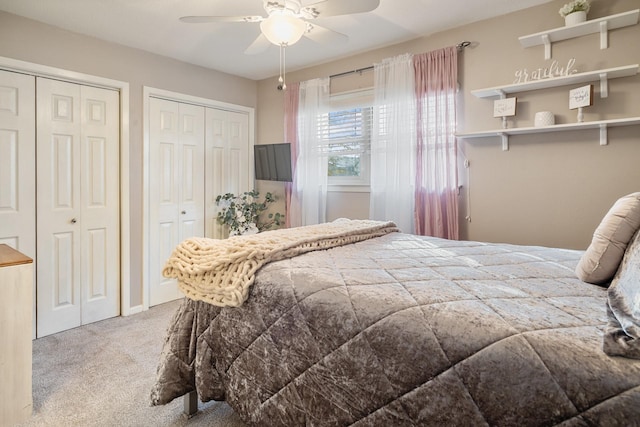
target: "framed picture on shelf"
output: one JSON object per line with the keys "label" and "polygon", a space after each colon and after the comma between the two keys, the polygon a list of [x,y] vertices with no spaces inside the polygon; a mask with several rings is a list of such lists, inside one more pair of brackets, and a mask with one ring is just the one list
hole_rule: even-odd
{"label": "framed picture on shelf", "polygon": [[516,113],[516,107],[517,103],[516,100],[516,96],[511,98],[499,99],[494,101],[494,113],[493,117],[501,117],[514,116]]}
{"label": "framed picture on shelf", "polygon": [[587,85],[585,86],[574,89],[569,91],[569,109],[576,109],[593,105],[593,99],[594,85]]}

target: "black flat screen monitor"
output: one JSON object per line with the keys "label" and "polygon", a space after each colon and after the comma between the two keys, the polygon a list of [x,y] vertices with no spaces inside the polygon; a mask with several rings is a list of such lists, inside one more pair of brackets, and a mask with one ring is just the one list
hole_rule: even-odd
{"label": "black flat screen monitor", "polygon": [[255,179],[262,180],[292,182],[291,153],[291,148],[290,143],[279,143],[277,144],[262,144],[254,146]]}

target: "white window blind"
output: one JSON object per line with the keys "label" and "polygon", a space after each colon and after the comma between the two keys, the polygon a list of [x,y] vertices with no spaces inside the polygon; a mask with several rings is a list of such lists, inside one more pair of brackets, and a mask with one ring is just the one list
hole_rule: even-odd
{"label": "white window blind", "polygon": [[322,153],[327,159],[329,184],[338,185],[369,185],[369,160],[372,120],[371,93],[367,92],[350,93],[332,97],[332,107],[330,112],[322,114],[318,119],[318,138],[321,142],[320,149]]}

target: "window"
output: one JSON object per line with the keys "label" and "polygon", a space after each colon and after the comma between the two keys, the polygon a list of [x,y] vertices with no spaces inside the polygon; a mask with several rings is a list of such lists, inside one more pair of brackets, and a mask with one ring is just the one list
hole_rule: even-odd
{"label": "window", "polygon": [[333,185],[369,186],[369,151],[371,135],[372,109],[370,105],[353,106],[353,101],[362,99],[362,95],[354,96],[345,106],[345,101],[351,97],[347,94],[332,98],[332,102],[338,101],[339,106],[334,106],[334,110],[319,116],[318,130],[321,143],[321,149],[327,157],[328,167],[328,184]]}
{"label": "window", "polygon": [[455,94],[451,93],[439,96],[431,95],[425,95],[420,100],[424,116],[422,121],[418,125],[426,141],[425,170],[430,172],[424,177],[422,184],[425,190],[432,192],[442,191],[444,186],[451,190],[457,189],[457,158],[455,138]]}

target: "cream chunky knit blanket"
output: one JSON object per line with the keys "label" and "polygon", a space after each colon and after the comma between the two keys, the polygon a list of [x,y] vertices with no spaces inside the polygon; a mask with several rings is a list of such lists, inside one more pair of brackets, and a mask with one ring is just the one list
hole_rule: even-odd
{"label": "cream chunky knit blanket", "polygon": [[312,251],[325,249],[353,243],[399,231],[393,222],[340,219],[330,223],[276,230],[247,236],[237,236],[222,240],[203,238],[188,238],[177,246],[163,269],[163,276],[177,279],[180,288],[188,298],[198,301],[204,301],[217,306],[240,306],[247,299],[249,288],[253,283],[257,270],[267,263],[291,257]]}

